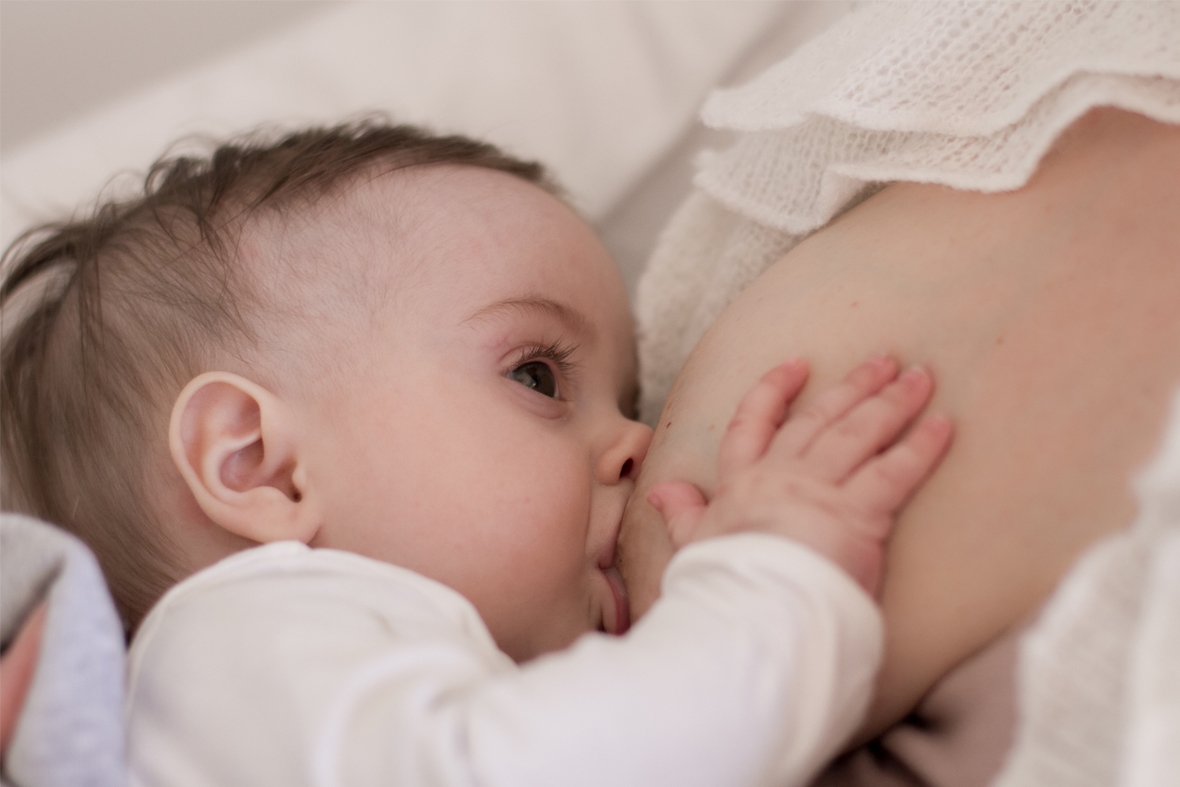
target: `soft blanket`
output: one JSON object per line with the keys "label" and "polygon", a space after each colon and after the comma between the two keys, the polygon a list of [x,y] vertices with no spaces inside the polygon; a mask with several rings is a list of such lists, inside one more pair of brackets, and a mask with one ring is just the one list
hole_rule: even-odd
{"label": "soft blanket", "polygon": [[57,528],[26,516],[6,513],[0,516],[0,638],[7,646],[31,610],[43,600],[48,605],[38,661],[0,776],[4,784],[19,787],[121,787],[125,782],[123,703],[124,638],[121,625],[95,557],[79,540]]}

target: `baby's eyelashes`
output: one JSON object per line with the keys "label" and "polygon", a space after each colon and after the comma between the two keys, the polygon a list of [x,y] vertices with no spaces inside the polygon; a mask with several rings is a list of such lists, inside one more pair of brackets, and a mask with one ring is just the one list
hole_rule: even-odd
{"label": "baby's eyelashes", "polygon": [[577,350],[577,346],[555,341],[548,343],[529,346],[522,349],[506,376],[549,398],[561,400],[570,400],[579,366],[570,359]]}

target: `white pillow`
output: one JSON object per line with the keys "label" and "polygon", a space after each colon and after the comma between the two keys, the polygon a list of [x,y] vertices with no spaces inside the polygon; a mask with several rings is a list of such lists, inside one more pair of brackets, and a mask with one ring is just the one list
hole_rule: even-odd
{"label": "white pillow", "polygon": [[294,125],[332,122],[373,109],[389,112],[394,119],[486,138],[523,157],[539,159],[549,165],[591,222],[603,218],[692,125],[704,96],[760,37],[782,21],[785,2],[469,2],[360,3],[334,8],[257,45],[178,76],[21,147],[0,161],[0,240],[5,245],[32,223],[62,216],[94,198],[117,171],[141,171],[177,138],[198,133],[221,137],[264,124]]}

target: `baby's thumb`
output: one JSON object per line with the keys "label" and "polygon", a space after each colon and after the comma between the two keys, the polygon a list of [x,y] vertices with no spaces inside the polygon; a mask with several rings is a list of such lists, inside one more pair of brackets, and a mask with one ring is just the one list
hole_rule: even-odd
{"label": "baby's thumb", "polygon": [[655,485],[648,494],[647,501],[662,515],[670,538],[677,549],[693,541],[699,523],[707,507],[707,502],[702,493],[695,485],[685,482],[666,482]]}

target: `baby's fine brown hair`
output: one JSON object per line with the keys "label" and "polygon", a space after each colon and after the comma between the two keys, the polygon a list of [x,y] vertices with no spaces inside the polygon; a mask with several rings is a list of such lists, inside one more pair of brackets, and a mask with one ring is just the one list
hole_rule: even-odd
{"label": "baby's fine brown hair", "polygon": [[261,214],[307,207],[358,178],[413,166],[447,164],[500,170],[556,192],[539,164],[514,159],[490,145],[459,136],[436,136],[417,128],[370,119],[324,128],[313,128],[270,139],[255,135],[219,145],[208,157],[176,156],[160,159],[148,170],[141,193],[133,199],[100,203],[87,217],[44,225],[27,232],[3,254],[0,308],[9,323],[17,301],[31,299],[4,337],[0,362],[0,450],[3,462],[3,507],[25,511],[61,526],[82,538],[98,556],[128,634],[160,595],[183,576],[177,548],[166,536],[151,503],[153,478],[147,452],[153,435],[166,435],[172,401],[188,380],[205,370],[215,351],[235,353],[253,339],[250,315],[266,309],[266,292],[241,275],[235,243],[246,221]]}

